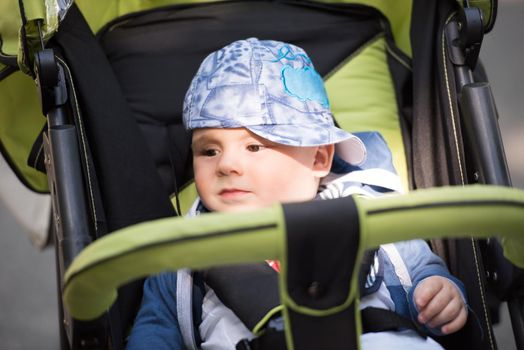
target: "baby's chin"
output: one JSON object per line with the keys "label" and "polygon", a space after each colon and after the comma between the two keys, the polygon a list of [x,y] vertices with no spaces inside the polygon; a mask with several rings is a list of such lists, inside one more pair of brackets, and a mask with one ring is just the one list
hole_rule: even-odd
{"label": "baby's chin", "polygon": [[253,204],[249,203],[251,204],[228,204],[219,206],[216,210],[212,210],[214,211],[231,213],[250,212],[270,206],[269,204],[267,205],[257,204]]}
{"label": "baby's chin", "polygon": [[210,210],[214,212],[225,212],[230,213],[249,212],[264,208],[271,206],[271,204],[265,203],[251,199],[251,200],[238,201],[218,202],[211,203],[207,204],[204,200],[204,205]]}
{"label": "baby's chin", "polygon": [[276,200],[272,202],[266,202],[252,198],[248,200],[223,202],[223,201],[217,203],[217,202],[207,205],[204,200],[205,207],[209,209],[214,212],[224,212],[231,213],[250,212],[269,207],[277,203],[292,203],[308,201],[315,198],[304,198],[302,197],[285,200]]}

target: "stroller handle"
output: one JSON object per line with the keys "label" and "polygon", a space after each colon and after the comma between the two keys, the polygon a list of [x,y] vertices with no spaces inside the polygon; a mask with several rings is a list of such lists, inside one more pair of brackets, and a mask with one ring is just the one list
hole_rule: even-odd
{"label": "stroller handle", "polygon": [[[282,204],[249,213],[214,213],[191,218],[169,218],[147,222],[122,229],[92,243],[75,258],[65,275],[63,296],[65,305],[72,316],[80,320],[94,319],[104,313],[116,299],[118,287],[132,280],[167,270],[175,270],[185,267],[196,269],[219,265],[250,263],[270,259],[281,259],[286,262],[286,220]],[[376,247],[381,244],[419,238],[425,239],[447,237],[488,237],[496,235],[501,237],[505,256],[519,267],[524,267],[524,191],[512,188],[482,185],[461,187],[448,187],[419,190],[403,195],[388,195],[378,198],[353,197],[359,219],[355,224],[359,226],[359,257],[364,250]],[[351,302],[357,296],[353,291],[346,302]],[[316,220],[310,215],[304,215],[303,221]],[[292,307],[293,302],[287,294],[281,300],[290,302]],[[330,213],[318,211],[321,217]]]}

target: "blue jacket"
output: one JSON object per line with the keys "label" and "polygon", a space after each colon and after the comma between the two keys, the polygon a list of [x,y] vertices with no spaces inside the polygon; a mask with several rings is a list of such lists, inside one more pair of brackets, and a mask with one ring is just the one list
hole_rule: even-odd
{"label": "blue jacket", "polygon": [[138,313],[131,333],[128,339],[128,343],[126,349],[184,349],[184,345],[177,318],[176,293],[176,280],[177,274],[172,272],[168,272],[147,278],[144,284],[142,304]]}
{"label": "blue jacket", "polygon": [[[373,281],[367,284],[361,300],[361,307],[372,305],[393,310],[397,313],[409,318],[418,324],[417,318],[418,314],[413,299],[413,292],[416,287],[424,278],[437,275],[448,278],[458,286],[465,300],[465,293],[463,284],[449,273],[443,262],[439,257],[432,253],[425,241],[421,240],[394,243],[399,255],[410,259],[403,259],[412,283],[412,288],[405,288],[395,270],[395,266],[386,252],[383,248],[378,249],[376,262],[372,268],[375,272]],[[176,292],[176,284],[177,273],[167,272],[149,278],[145,281],[143,300],[132,331],[128,341],[127,349],[185,349],[177,317]],[[439,334],[439,329],[429,330],[429,333]]]}
{"label": "blue jacket", "polygon": [[[420,282],[430,276],[443,276],[452,281],[459,289],[466,303],[464,285],[449,273],[443,261],[431,251],[427,243],[421,239],[382,245],[375,255],[361,298],[361,308],[372,306],[384,308],[395,312],[410,319],[424,329],[417,321],[418,313],[413,298],[413,292]],[[168,272],[146,279],[142,303],[129,339],[127,349],[169,349],[176,350],[185,348],[177,314],[177,273]],[[400,181],[394,171],[389,150],[378,133],[369,133],[365,135],[359,135],[366,145],[369,155],[375,155],[375,159],[367,162],[367,166],[356,168],[335,157],[332,173],[325,178],[319,189],[319,199],[327,199],[356,194],[371,196],[378,196],[386,192],[399,191]],[[441,334],[438,329],[426,330],[431,334]],[[197,203],[192,209],[197,212],[203,208]]]}

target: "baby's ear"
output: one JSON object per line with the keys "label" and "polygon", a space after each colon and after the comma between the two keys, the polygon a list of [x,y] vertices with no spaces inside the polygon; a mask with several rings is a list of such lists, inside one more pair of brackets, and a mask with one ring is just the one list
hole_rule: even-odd
{"label": "baby's ear", "polygon": [[334,145],[332,144],[326,145],[318,146],[315,156],[315,161],[313,166],[313,170],[316,177],[320,178],[326,176],[329,172],[331,168],[332,163],[334,154]]}

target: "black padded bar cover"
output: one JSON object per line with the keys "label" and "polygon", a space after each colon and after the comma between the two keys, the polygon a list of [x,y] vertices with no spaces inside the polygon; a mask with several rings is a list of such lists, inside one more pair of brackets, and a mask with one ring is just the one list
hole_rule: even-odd
{"label": "black padded bar cover", "polygon": [[[318,310],[323,310],[341,305],[347,300],[350,292],[350,285],[358,251],[359,241],[359,223],[357,209],[354,200],[350,197],[331,200],[284,205],[287,234],[287,247],[286,286],[289,297],[298,305]],[[338,313],[320,317],[303,314],[289,308],[290,321],[295,349],[333,349],[352,344],[358,345],[355,327],[355,304],[351,303],[348,307]]]}

